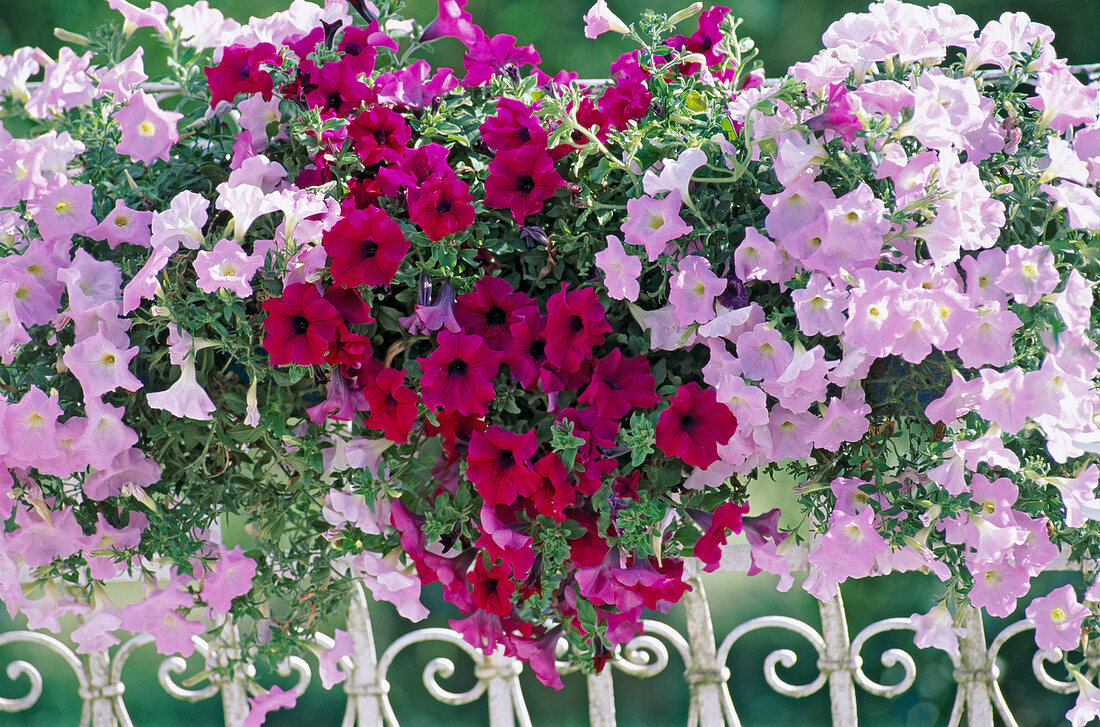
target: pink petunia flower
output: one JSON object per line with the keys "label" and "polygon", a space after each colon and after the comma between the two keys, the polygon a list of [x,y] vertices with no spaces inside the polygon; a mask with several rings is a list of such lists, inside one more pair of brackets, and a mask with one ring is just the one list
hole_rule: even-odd
{"label": "pink petunia flower", "polygon": [[585,24],[584,34],[587,39],[594,39],[608,31],[624,34],[629,30],[623,21],[611,11],[607,4],[606,0],[597,0],[583,17]]}
{"label": "pink petunia flower", "polygon": [[1046,596],[1032,600],[1024,613],[1034,626],[1036,643],[1039,648],[1045,650],[1058,649],[1069,651],[1079,647],[1082,633],[1082,622],[1091,612],[1087,607],[1078,602],[1073,586],[1065,585],[1052,591]]}
{"label": "pink petunia flower", "polygon": [[641,261],[636,257],[627,253],[618,237],[611,235],[607,235],[607,247],[595,254],[594,258],[597,266],[604,272],[604,283],[610,297],[619,300],[635,301],[640,291],[638,280],[642,269]]}
{"label": "pink petunia flower", "polygon": [[141,211],[130,209],[122,199],[116,199],[114,207],[99,224],[86,231],[86,235],[95,240],[107,241],[110,248],[115,249],[121,242],[143,247],[149,247],[151,236],[150,227],[153,213],[149,211]]}
{"label": "pink petunia flower", "polygon": [[624,241],[628,244],[641,245],[645,247],[650,262],[654,261],[667,250],[669,242],[690,233],[693,229],[686,224],[679,214],[682,203],[680,192],[675,190],[662,200],[647,196],[639,199],[628,200],[627,205],[628,220],[621,225]]}
{"label": "pink petunia flower", "polygon": [[157,159],[169,161],[169,148],[179,140],[177,123],[184,116],[178,112],[162,111],[154,98],[143,91],[139,90],[130,97],[126,106],[113,114],[112,118],[118,122],[122,132],[121,141],[115,147],[116,153],[128,155],[132,159],[148,165]]}
{"label": "pink petunia flower", "polygon": [[241,246],[234,241],[222,238],[211,251],[199,251],[194,262],[194,267],[198,275],[197,286],[206,293],[214,293],[221,289],[228,290],[242,299],[250,296],[253,292],[250,281],[257,271],[263,264],[263,258],[259,256],[248,256]]}
{"label": "pink petunia flower", "polygon": [[76,343],[64,354],[63,361],[80,383],[86,398],[97,397],[121,387],[132,392],[142,388],[142,383],[128,369],[129,362],[138,354],[138,347],[123,349],[110,340],[104,328],[101,324],[96,335]]}
{"label": "pink petunia flower", "polygon": [[715,275],[706,259],[695,255],[690,255],[683,258],[678,265],[678,271],[670,281],[669,301],[672,306],[673,316],[677,323],[685,326],[695,322],[706,323],[715,317],[714,299],[726,289],[726,280]]}

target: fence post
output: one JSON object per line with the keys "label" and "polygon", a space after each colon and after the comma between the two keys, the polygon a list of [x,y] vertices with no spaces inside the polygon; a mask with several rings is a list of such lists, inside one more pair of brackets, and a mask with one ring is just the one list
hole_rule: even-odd
{"label": "fence post", "polygon": [[616,722],[613,681],[612,682],[612,667],[610,663],[605,666],[602,672],[595,674],[588,674],[586,678],[590,727],[616,727]]}
{"label": "fence post", "polygon": [[515,708],[513,700],[513,686],[522,670],[522,664],[513,658],[507,657],[498,651],[485,657],[484,661],[478,666],[475,673],[478,679],[488,683],[489,721],[490,727],[515,727]]}
{"label": "fence post", "polygon": [[963,625],[966,630],[966,635],[960,638],[960,665],[953,675],[959,689],[963,691],[968,727],[994,727],[991,687],[991,680],[995,678],[993,665],[990,663],[986,644],[981,610],[964,605],[964,614]]}
{"label": "fence post", "polygon": [[685,673],[691,695],[689,725],[697,724],[701,727],[721,727],[726,724],[722,708],[722,690],[730,675],[726,666],[717,662],[715,637],[708,604],[701,580],[697,577],[690,579],[691,590],[686,593],[683,600],[687,619],[687,631],[691,657]]}
{"label": "fence post", "polygon": [[832,723],[835,727],[855,727],[857,723],[857,712],[853,674],[858,669],[860,656],[852,654],[850,640],[842,598],[838,588],[836,596],[830,600],[819,603],[822,626],[822,634],[825,645],[825,657],[818,662],[818,668],[828,677]]}
{"label": "fence post", "polygon": [[82,689],[80,695],[84,701],[90,714],[92,727],[117,727],[118,722],[114,707],[114,698],[122,693],[124,688],[121,682],[112,683],[110,677],[110,655],[105,651],[94,651],[87,656],[88,685],[86,689]]}
{"label": "fence post", "polygon": [[357,727],[383,727],[382,699],[388,688],[388,683],[379,681],[376,647],[366,597],[361,583],[357,582],[354,586],[348,612],[347,627],[352,639],[354,668],[345,685],[345,692],[353,706]]}
{"label": "fence post", "polygon": [[247,682],[249,677],[255,674],[255,670],[251,663],[242,663],[238,634],[235,626],[230,622],[225,625],[218,638],[210,647],[215,652],[211,654],[212,661],[219,666],[232,665],[229,678],[222,677],[218,681],[222,699],[224,720],[226,727],[240,727],[249,713],[247,693]]}

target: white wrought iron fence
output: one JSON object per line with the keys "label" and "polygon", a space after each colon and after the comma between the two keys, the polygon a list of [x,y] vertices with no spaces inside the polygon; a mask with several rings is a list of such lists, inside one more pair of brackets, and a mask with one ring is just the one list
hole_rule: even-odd
{"label": "white wrought iron fence", "polygon": [[[802,699],[826,689],[834,727],[857,726],[857,698],[860,692],[886,698],[898,697],[913,688],[918,677],[916,661],[907,649],[888,648],[879,656],[883,668],[901,667],[902,677],[893,684],[878,683],[865,672],[862,654],[869,639],[884,633],[914,631],[910,617],[878,619],[851,637],[842,596],[820,603],[820,628],[789,616],[765,615],[745,621],[717,640],[702,583],[696,579],[682,603],[687,626],[682,632],[666,623],[647,619],[644,632],[627,644],[601,674],[586,675],[589,723],[595,727],[615,727],[615,672],[644,679],[669,671],[675,654],[685,666],[683,676],[690,694],[688,727],[742,727],[731,693],[730,657],[746,635],[764,629],[779,629],[801,636],[816,655],[815,677],[805,684],[791,684],[777,670],[796,665],[796,652],[783,648],[772,651],[764,658],[763,673],[768,686],[781,695]],[[476,683],[464,692],[453,692],[439,683],[458,671],[452,658],[434,657],[422,669],[423,686],[432,698],[448,705],[468,705],[485,697],[489,727],[534,727],[519,680],[524,665],[500,654],[484,655],[449,628],[427,627],[408,632],[380,650],[375,640],[367,598],[360,589],[348,607],[347,626],[353,645],[353,656],[340,661],[347,678],[341,686],[347,698],[342,727],[397,727],[400,723],[389,698],[391,669],[397,657],[419,644],[430,642],[454,645],[468,656]],[[988,641],[980,612],[969,608],[963,616],[966,631],[957,656],[950,656],[955,693],[948,726],[993,727],[996,718],[1009,727],[1018,725],[1001,690],[998,657],[1007,641],[1034,628],[1026,619],[1009,624]],[[134,727],[126,704],[122,670],[136,650],[152,642],[151,636],[135,636],[114,649],[80,656],[59,638],[31,631],[10,631],[0,635],[0,663],[6,662],[3,646],[15,643],[35,645],[60,656],[76,676],[81,706],[80,727]],[[168,694],[187,703],[221,697],[226,727],[240,727],[249,710],[246,685],[256,671],[248,665],[229,678],[216,676],[197,688],[182,686],[175,681],[187,668],[186,659],[172,657],[162,660],[156,677]],[[30,679],[27,693],[17,698],[0,698],[0,711],[17,713],[32,709],[44,693],[42,672],[26,660],[7,661],[6,672],[11,680]],[[1061,651],[1036,651],[1031,663],[1037,687],[1063,694],[1076,693],[1078,684],[1051,676],[1045,666],[1062,658]],[[231,662],[234,656],[232,632],[227,628],[213,644],[195,637],[196,650],[208,667]],[[293,690],[301,696],[314,680],[308,661],[295,655],[278,666],[279,675],[297,677]],[[727,570],[744,572],[749,567],[749,546],[734,546]],[[807,571],[806,552],[795,549],[791,556],[793,570]],[[1100,669],[1100,648],[1086,652],[1091,672]],[[320,634],[314,643],[318,651],[334,647],[333,638]],[[1062,560],[1050,570],[1080,569]],[[562,673],[576,669],[564,661],[557,665]]]}

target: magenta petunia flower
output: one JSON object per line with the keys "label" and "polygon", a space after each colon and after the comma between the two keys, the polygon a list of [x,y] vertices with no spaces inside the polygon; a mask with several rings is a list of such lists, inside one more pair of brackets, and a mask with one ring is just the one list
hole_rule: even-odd
{"label": "magenta petunia flower", "polygon": [[704,530],[693,549],[693,555],[705,563],[704,571],[712,572],[718,568],[722,553],[721,547],[726,544],[727,530],[739,535],[742,529],[742,517],[749,512],[749,505],[729,502],[718,506],[713,513],[693,511],[689,513]]}
{"label": "magenta petunia flower", "polygon": [[517,70],[527,64],[537,66],[542,60],[533,45],[516,47],[516,37],[505,34],[499,34],[489,37],[480,30],[473,44],[468,44],[468,50],[463,57],[463,63],[467,73],[463,82],[466,87],[485,85],[495,75],[512,69]]}
{"label": "magenta petunia flower", "polygon": [[265,300],[262,307],[268,314],[263,324],[267,332],[263,344],[271,357],[271,364],[276,365],[295,363],[301,365],[313,365],[323,363],[326,350],[342,324],[340,315],[334,306],[322,298],[314,284],[296,283],[285,287],[282,297]]}
{"label": "magenta petunia flower", "polygon": [[382,431],[385,438],[399,444],[406,441],[419,412],[417,406],[418,396],[404,384],[405,371],[383,367],[364,388],[363,392],[370,406],[370,413],[363,423],[369,428]]}
{"label": "magenta petunia flower", "polygon": [[546,359],[545,349],[546,342],[542,334],[545,327],[546,316],[528,315],[511,325],[509,330],[510,334],[503,352],[503,363],[508,366],[511,374],[524,389],[532,390],[539,381]]}
{"label": "magenta petunia flower", "polygon": [[398,225],[380,208],[372,206],[364,210],[354,209],[324,234],[323,243],[325,251],[332,257],[331,271],[335,284],[352,288],[361,285],[385,285],[389,284],[409,249],[409,243]]}
{"label": "magenta petunia flower", "polygon": [[432,409],[441,408],[445,411],[456,411],[461,414],[481,416],[487,412],[489,403],[496,394],[491,380],[496,376],[500,359],[499,354],[488,347],[478,335],[458,334],[443,330],[437,336],[438,347],[427,357],[417,358],[422,368],[421,395],[425,404]]}
{"label": "magenta petunia flower", "polygon": [[204,69],[211,92],[210,107],[214,108],[221,101],[233,101],[237,94],[260,93],[266,101],[273,97],[273,79],[268,71],[261,70],[260,65],[265,64],[276,66],[281,65],[281,59],[275,46],[270,43],[261,43],[253,47],[233,45],[224,48],[221,60],[216,66],[208,66]]}
{"label": "magenta petunia flower", "polygon": [[480,125],[481,139],[493,152],[512,150],[530,144],[543,149],[547,148],[547,132],[532,112],[531,107],[521,101],[505,97],[497,99],[496,113]]}
{"label": "magenta petunia flower", "polygon": [[543,334],[546,341],[545,353],[549,364],[563,372],[577,372],[582,362],[590,356],[594,347],[602,343],[606,333],[613,331],[606,319],[606,311],[599,302],[593,288],[585,288],[567,292],[564,282],[559,292],[551,296],[547,303],[547,322]]}
{"label": "magenta petunia flower", "polygon": [[687,464],[705,469],[719,459],[717,447],[727,443],[736,432],[737,421],[727,406],[718,402],[714,390],[709,388],[700,389],[697,383],[692,382],[681,386],[670,400],[670,405],[661,413],[656,426],[656,445],[667,456],[680,458]]}
{"label": "magenta petunia flower", "polygon": [[500,152],[488,165],[489,175],[485,182],[485,206],[493,208],[509,208],[518,225],[523,225],[527,217],[542,210],[544,202],[554,196],[557,189],[566,183],[554,169],[552,156],[545,150],[533,145],[526,145],[513,150]]}
{"label": "magenta petunia flower", "polygon": [[438,0],[438,14],[425,28],[420,37],[421,43],[444,37],[455,37],[468,47],[475,45],[482,32],[472,21],[472,17],[464,8],[469,0]]}
{"label": "magenta petunia flower", "polygon": [[601,417],[612,419],[621,419],[634,409],[646,409],[657,405],[660,400],[655,391],[655,379],[651,372],[648,360],[643,356],[624,358],[619,349],[613,349],[609,354],[597,361],[592,373],[591,382],[577,400],[581,403],[592,404]]}
{"label": "magenta petunia flower", "polygon": [[407,193],[410,219],[422,229],[431,241],[437,241],[449,235],[464,231],[473,223],[475,215],[472,196],[468,185],[452,173],[441,177],[433,174],[419,187],[415,189],[410,188]]}
{"label": "magenta petunia flower", "polygon": [[411,137],[411,130],[402,116],[388,107],[375,105],[365,110],[356,116],[347,127],[347,135],[353,140],[355,149],[364,165],[368,166],[384,162],[396,163],[404,159],[410,151],[405,147]]}
{"label": "magenta petunia flower", "polygon": [[510,327],[529,316],[538,315],[537,304],[528,296],[514,290],[510,284],[502,278],[491,276],[484,276],[478,280],[474,290],[458,297],[455,308],[455,317],[465,331],[480,336],[488,347],[496,351],[504,351],[511,337]]}
{"label": "magenta petunia flower", "polygon": [[488,507],[512,504],[518,497],[530,495],[541,486],[541,477],[533,470],[532,459],[538,446],[534,429],[522,434],[506,431],[493,424],[484,432],[471,433],[466,475]]}

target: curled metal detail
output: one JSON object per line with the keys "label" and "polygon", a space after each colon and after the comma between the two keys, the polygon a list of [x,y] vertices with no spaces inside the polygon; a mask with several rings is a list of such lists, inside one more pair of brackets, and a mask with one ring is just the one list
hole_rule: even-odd
{"label": "curled metal detail", "polygon": [[[158,681],[167,693],[174,698],[193,703],[207,699],[216,695],[221,690],[221,681],[212,679],[210,683],[200,689],[187,689],[176,684],[172,679],[172,674],[181,675],[186,669],[186,659],[179,656],[172,656],[165,659],[158,668]],[[196,647],[196,651],[209,661],[212,649],[210,644],[197,636],[193,636],[192,640]]]}
{"label": "curled metal detail", "polygon": [[627,674],[641,678],[647,678],[652,677],[660,673],[668,666],[669,658],[667,647],[653,635],[643,633],[635,637],[623,647],[620,657],[612,662],[614,667]]}
{"label": "curled metal detail", "polygon": [[292,688],[292,689],[298,697],[302,696],[310,684],[312,677],[312,672],[310,666],[305,660],[298,656],[289,656],[277,665],[276,670],[279,675],[285,677],[289,677],[293,672],[297,672],[298,676],[298,680]]}
{"label": "curled metal detail", "polygon": [[[723,641],[717,652],[717,663],[724,665],[736,641],[748,633],[765,628],[779,628],[791,631],[805,637],[817,652],[819,660],[826,659],[826,648],[823,637],[814,629],[804,622],[786,616],[762,616],[750,620],[733,629]],[[787,682],[779,676],[776,669],[778,663],[787,668],[793,667],[797,661],[797,655],[789,649],[780,649],[770,653],[764,660],[764,676],[769,686],[779,694],[792,697],[805,697],[814,694],[827,683],[827,676],[823,671],[810,683],[803,685],[794,685]]]}
{"label": "curled metal detail", "polygon": [[[1055,678],[1048,674],[1045,668],[1046,663],[1061,661],[1063,653],[1059,648],[1054,650],[1039,650],[1033,655],[1032,662],[1033,671],[1038,682],[1046,689],[1057,693],[1068,694],[1077,692],[1079,688],[1075,681],[1063,681]],[[1014,623],[1002,630],[993,641],[988,650],[989,663],[993,664],[997,658],[1000,650],[1007,641],[1017,635],[1035,628],[1031,622],[1025,619]],[[998,687],[995,691],[1000,695],[1000,691]]]}
{"label": "curled metal detail", "polygon": [[[0,646],[11,643],[28,643],[43,646],[62,657],[76,675],[80,690],[87,691],[89,687],[88,678],[80,659],[67,645],[50,635],[27,631],[13,631],[0,634]],[[43,690],[43,681],[41,673],[35,666],[24,660],[14,660],[6,667],[6,674],[13,681],[24,675],[30,680],[30,687],[27,694],[18,698],[0,698],[0,712],[20,712],[31,708],[38,702]]]}
{"label": "curled metal detail", "polygon": [[916,665],[911,655],[902,649],[894,648],[885,650],[879,659],[884,669],[899,665],[903,667],[904,673],[901,680],[896,685],[886,685],[878,683],[866,676],[863,670],[860,654],[867,640],[876,635],[890,631],[913,630],[914,626],[909,618],[891,618],[878,621],[866,627],[853,639],[849,652],[853,663],[857,665],[853,673],[854,681],[864,690],[877,696],[892,698],[905,692],[916,682]]}
{"label": "curled metal detail", "polygon": [[[379,682],[384,682],[389,668],[398,654],[406,648],[417,643],[439,641],[455,645],[472,658],[477,669],[481,669],[487,660],[481,652],[464,640],[460,633],[448,629],[434,627],[417,630],[404,635],[396,640],[387,648],[378,661],[377,673]],[[436,657],[429,662],[423,672],[423,682],[429,694],[438,701],[455,706],[471,703],[484,694],[488,686],[488,681],[479,675],[479,681],[470,689],[461,693],[451,692],[438,683],[438,677],[449,678],[455,674],[455,663],[447,657]],[[388,699],[383,695],[384,702],[388,703]]]}

